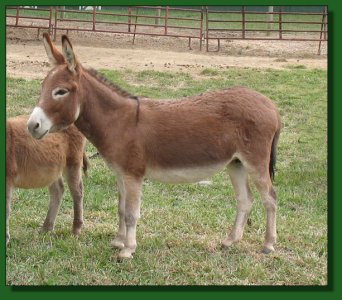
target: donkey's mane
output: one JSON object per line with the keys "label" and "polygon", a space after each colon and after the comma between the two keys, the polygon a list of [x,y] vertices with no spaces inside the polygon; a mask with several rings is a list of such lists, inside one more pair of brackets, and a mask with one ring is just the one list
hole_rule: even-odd
{"label": "donkey's mane", "polygon": [[106,86],[119,95],[124,97],[133,99],[137,101],[137,109],[136,120],[138,123],[139,117],[139,112],[140,104],[139,97],[134,95],[123,89],[119,86],[114,83],[107,78],[96,70],[92,68],[88,68],[90,69],[86,69],[87,73],[89,74],[98,81]]}
{"label": "donkey's mane", "polygon": [[103,75],[96,70],[92,68],[86,69],[86,71],[93,77],[116,93],[124,97],[132,98],[133,99],[137,100],[138,97],[134,95],[123,89],[111,81]]}

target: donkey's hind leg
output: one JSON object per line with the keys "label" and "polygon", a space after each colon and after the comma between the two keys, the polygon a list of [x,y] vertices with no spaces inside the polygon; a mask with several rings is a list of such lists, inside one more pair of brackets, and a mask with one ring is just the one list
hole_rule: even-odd
{"label": "donkey's hind leg", "polygon": [[267,166],[263,166],[265,167],[261,168],[262,172],[252,174],[252,178],[261,196],[264,205],[266,210],[267,216],[266,230],[264,248],[263,253],[267,254],[274,251],[274,245],[276,242],[276,210],[277,206],[276,201],[276,193],[275,193]]}
{"label": "donkey's hind leg", "polygon": [[124,248],[119,252],[118,259],[132,258],[132,254],[134,253],[137,246],[136,237],[136,232],[137,222],[140,217],[141,192],[142,188],[143,178],[137,178],[133,176],[126,175],[123,179],[124,186],[125,190],[125,216],[126,232],[126,236],[124,244]]}
{"label": "donkey's hind leg", "polygon": [[80,234],[83,223],[83,194],[84,196],[83,188],[83,184],[81,170],[80,166],[76,165],[77,166],[71,166],[67,167],[66,172],[66,178],[70,191],[71,195],[73,199],[74,214],[73,227],[73,234],[78,235]]}
{"label": "donkey's hind leg", "polygon": [[64,191],[64,186],[62,178],[60,177],[59,179],[54,182],[49,186],[49,190],[50,200],[48,212],[45,220],[42,227],[42,231],[52,231],[54,228],[55,221],[60,205],[61,201]]}
{"label": "donkey's hind leg", "polygon": [[242,238],[244,229],[253,203],[253,198],[249,187],[248,180],[248,174],[246,168],[239,162],[234,161],[228,166],[228,170],[235,192],[237,200],[237,210],[235,222],[233,227],[230,233],[226,239],[222,241],[222,247],[228,247]]}
{"label": "donkey's hind leg", "polygon": [[6,180],[6,246],[7,246],[10,240],[10,236],[9,221],[10,216],[11,208],[12,192],[13,188],[9,181],[10,180]]}

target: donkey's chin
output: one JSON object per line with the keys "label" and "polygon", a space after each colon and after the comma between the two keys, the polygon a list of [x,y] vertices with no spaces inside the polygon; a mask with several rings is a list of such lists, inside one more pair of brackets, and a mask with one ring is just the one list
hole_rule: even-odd
{"label": "donkey's chin", "polygon": [[49,130],[46,130],[44,133],[39,136],[34,137],[38,140],[40,140],[44,137],[49,133]]}
{"label": "donkey's chin", "polygon": [[63,130],[67,128],[68,127],[70,126],[65,124],[64,124],[60,124],[58,125],[54,125],[50,128],[49,132],[51,133],[55,133]]}
{"label": "donkey's chin", "polygon": [[46,136],[49,132],[49,130],[45,130],[47,131],[41,132],[42,131],[38,132],[34,131],[35,132],[28,131],[30,132],[32,137],[37,140],[40,140]]}

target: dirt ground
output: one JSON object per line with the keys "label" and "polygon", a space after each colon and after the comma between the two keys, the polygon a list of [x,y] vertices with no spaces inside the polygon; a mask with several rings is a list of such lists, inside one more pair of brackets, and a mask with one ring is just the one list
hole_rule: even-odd
{"label": "dirt ground", "polygon": [[[119,69],[170,71],[185,71],[195,75],[199,73],[205,68],[218,68],[223,69],[231,67],[284,69],[297,66],[309,68],[327,68],[327,44],[322,42],[322,55],[317,56],[318,42],[261,41],[243,41],[233,40],[221,42],[221,51],[206,52],[204,43],[202,51],[199,51],[199,44],[193,41],[191,51],[188,47],[188,40],[183,38],[137,36],[133,45],[131,36],[122,34],[88,33],[81,33],[71,32],[69,35],[80,60],[84,66],[99,69]],[[7,28],[6,52],[7,76],[14,77],[21,77],[29,79],[43,79],[50,68],[47,59],[41,38],[37,39],[37,30],[14,28]],[[214,41],[209,48],[216,49],[217,45]],[[57,37],[57,46],[60,47],[60,37]]]}

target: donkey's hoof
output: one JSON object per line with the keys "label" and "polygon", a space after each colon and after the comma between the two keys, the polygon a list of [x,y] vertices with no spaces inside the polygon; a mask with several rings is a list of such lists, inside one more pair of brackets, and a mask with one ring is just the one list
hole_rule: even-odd
{"label": "donkey's hoof", "polygon": [[268,255],[266,254],[270,254],[270,253],[275,251],[273,246],[269,246],[267,247],[265,246],[262,251],[262,253]]}
{"label": "donkey's hoof", "polygon": [[75,226],[72,230],[72,232],[75,236],[79,236],[81,233],[81,227],[77,227],[76,229]]}
{"label": "donkey's hoof", "polygon": [[124,249],[125,245],[124,244],[120,239],[116,238],[112,240],[110,244],[112,247],[120,249]]}
{"label": "donkey's hoof", "polygon": [[133,250],[129,248],[125,248],[121,250],[118,256],[118,260],[121,261],[127,259],[132,259],[133,257],[134,250]]}
{"label": "donkey's hoof", "polygon": [[40,229],[39,231],[43,233],[52,231],[54,230],[54,226],[47,225],[43,225]]}
{"label": "donkey's hoof", "polygon": [[221,248],[224,249],[230,248],[233,244],[234,242],[235,241],[230,239],[226,239],[222,241],[221,244]]}
{"label": "donkey's hoof", "polygon": [[82,229],[83,223],[83,221],[82,221],[77,220],[73,222],[73,226],[72,230],[73,234],[77,236],[78,235],[80,235]]}

